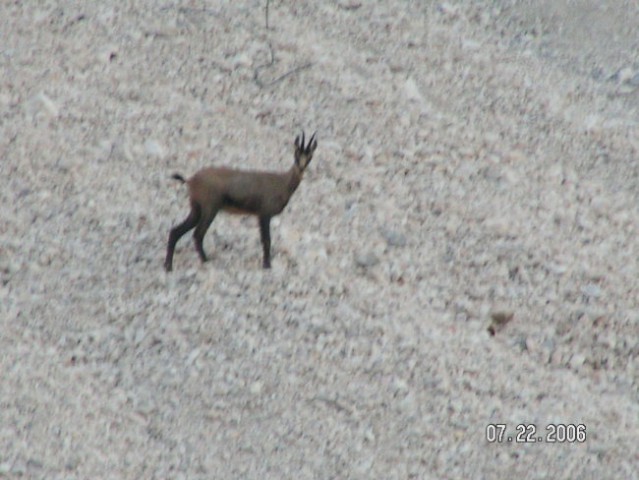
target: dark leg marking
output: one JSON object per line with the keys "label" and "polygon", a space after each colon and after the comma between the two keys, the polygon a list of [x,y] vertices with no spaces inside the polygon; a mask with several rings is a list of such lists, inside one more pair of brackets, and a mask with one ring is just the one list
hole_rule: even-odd
{"label": "dark leg marking", "polygon": [[271,268],[270,255],[271,242],[270,233],[270,217],[259,217],[259,223],[261,238],[263,249],[263,268],[267,269]]}

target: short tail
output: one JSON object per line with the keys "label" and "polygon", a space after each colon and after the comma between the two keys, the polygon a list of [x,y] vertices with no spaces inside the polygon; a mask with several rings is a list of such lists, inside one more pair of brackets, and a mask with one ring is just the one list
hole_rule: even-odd
{"label": "short tail", "polygon": [[186,183],[186,179],[181,175],[178,173],[176,173],[172,175],[171,178],[179,181],[182,183]]}

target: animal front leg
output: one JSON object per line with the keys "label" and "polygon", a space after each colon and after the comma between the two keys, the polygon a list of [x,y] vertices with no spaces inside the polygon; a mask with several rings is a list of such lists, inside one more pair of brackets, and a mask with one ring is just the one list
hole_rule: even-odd
{"label": "animal front leg", "polygon": [[207,258],[203,246],[203,240],[206,233],[217,213],[217,208],[209,208],[202,212],[200,221],[197,225],[193,236],[196,250],[200,258],[201,262],[206,262]]}
{"label": "animal front leg", "polygon": [[263,268],[267,269],[271,268],[270,255],[271,242],[270,235],[270,217],[259,217],[259,223],[261,238],[263,249]]}

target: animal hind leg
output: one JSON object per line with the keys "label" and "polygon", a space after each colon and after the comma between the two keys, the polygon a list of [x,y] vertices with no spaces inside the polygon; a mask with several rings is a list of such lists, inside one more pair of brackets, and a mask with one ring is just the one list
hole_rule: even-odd
{"label": "animal hind leg", "polygon": [[217,207],[212,209],[207,209],[202,215],[198,224],[197,225],[193,236],[196,250],[202,262],[206,262],[207,258],[206,254],[203,248],[203,240],[205,235],[207,231],[214,219],[218,211]]}
{"label": "animal hind leg", "polygon": [[167,252],[164,264],[164,268],[169,273],[172,269],[172,264],[175,247],[180,238],[190,230],[195,227],[200,219],[201,214],[199,206],[195,205],[192,205],[191,210],[188,216],[185,220],[170,231],[167,249]]}

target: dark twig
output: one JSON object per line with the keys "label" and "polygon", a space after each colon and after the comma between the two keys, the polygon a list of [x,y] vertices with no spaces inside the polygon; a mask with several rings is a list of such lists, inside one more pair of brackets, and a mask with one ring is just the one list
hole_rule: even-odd
{"label": "dark twig", "polygon": [[269,30],[269,10],[270,0],[266,0],[265,11],[265,26],[266,30]]}
{"label": "dark twig", "polygon": [[310,68],[314,64],[311,62],[307,62],[309,63],[304,64],[293,69],[266,83],[258,82],[258,85],[263,88],[272,86],[288,77],[293,75],[303,70]]}
{"label": "dark twig", "polygon": [[254,80],[258,86],[262,88],[265,86],[259,77],[260,70],[273,66],[275,62],[274,52],[270,40],[267,44],[269,49],[270,61],[266,63],[257,66],[254,71]]}
{"label": "dark twig", "polygon": [[260,71],[263,69],[272,67],[276,63],[275,60],[273,48],[270,42],[268,44],[270,57],[270,61],[256,67],[254,71],[254,82],[261,88],[268,88],[280,82],[286,78],[311,67],[314,63],[310,62],[297,67],[267,82],[263,81],[260,77]]}
{"label": "dark twig", "polygon": [[349,406],[338,400],[329,398],[323,395],[318,395],[310,399],[310,401],[322,402],[340,412],[344,412],[352,416],[354,413],[353,409]]}

